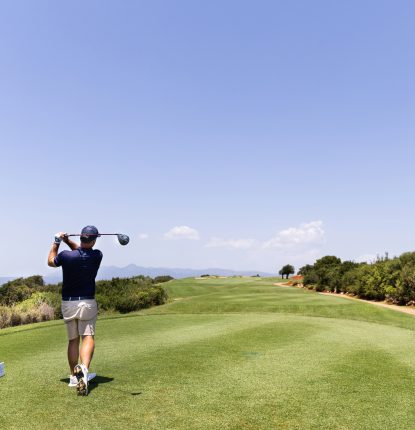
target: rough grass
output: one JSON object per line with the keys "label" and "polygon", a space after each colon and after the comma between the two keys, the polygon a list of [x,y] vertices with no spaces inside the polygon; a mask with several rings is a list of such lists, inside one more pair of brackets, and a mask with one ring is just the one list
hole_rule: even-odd
{"label": "rough grass", "polygon": [[273,281],[253,278],[232,278],[176,281],[166,283],[171,299],[170,304],[133,314],[103,318],[98,321],[97,345],[94,368],[99,374],[88,398],[80,398],[67,385],[65,329],[60,321],[0,330],[0,361],[5,361],[7,376],[0,379],[1,410],[0,428],[66,429],[70,428],[107,429],[302,429],[413,429],[415,416],[415,320],[412,316],[341,298],[324,296],[301,289],[272,286]]}

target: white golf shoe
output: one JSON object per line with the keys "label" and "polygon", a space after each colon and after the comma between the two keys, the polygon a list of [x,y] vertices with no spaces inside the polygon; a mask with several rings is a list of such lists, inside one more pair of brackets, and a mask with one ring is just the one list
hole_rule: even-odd
{"label": "white golf shoe", "polygon": [[69,379],[68,387],[76,387],[78,383],[78,380],[76,376],[75,375],[71,375],[70,374]]}
{"label": "white golf shoe", "polygon": [[[74,375],[69,375],[69,380],[68,387],[76,387],[78,384],[78,380],[76,376]],[[88,382],[95,378],[96,377],[96,373],[89,373],[88,371]]]}

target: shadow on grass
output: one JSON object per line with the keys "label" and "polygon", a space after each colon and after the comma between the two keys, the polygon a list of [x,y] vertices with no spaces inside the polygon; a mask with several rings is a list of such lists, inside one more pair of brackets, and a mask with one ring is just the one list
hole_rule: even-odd
{"label": "shadow on grass", "polygon": [[[97,375],[96,377],[92,379],[89,383],[88,389],[89,393],[96,389],[99,385],[103,384],[110,383],[115,380],[112,378],[103,376],[99,376]],[[128,392],[124,390],[114,387],[107,386],[111,389],[118,391],[128,395],[137,396],[142,394],[143,393],[138,391],[134,392]],[[69,382],[69,378],[64,378],[59,380],[62,382],[68,384]]]}
{"label": "shadow on grass", "polygon": [[[98,387],[101,384],[109,383],[113,381],[115,379],[113,378],[103,376],[99,376],[97,375],[96,377],[92,379],[89,383],[89,391],[91,391]],[[69,378],[62,378],[64,379],[60,379],[60,381],[65,383],[68,384],[69,382]]]}
{"label": "shadow on grass", "polygon": [[97,375],[96,377],[92,379],[89,383],[88,391],[90,392],[97,388],[100,384],[103,384],[112,382],[115,379],[113,378],[103,376],[99,376]]}

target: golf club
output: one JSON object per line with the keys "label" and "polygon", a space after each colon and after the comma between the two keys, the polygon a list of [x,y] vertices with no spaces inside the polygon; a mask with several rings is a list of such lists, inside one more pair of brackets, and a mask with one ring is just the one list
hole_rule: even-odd
{"label": "golf club", "polygon": [[[117,236],[118,240],[121,245],[127,245],[129,242],[129,236],[125,235],[126,234],[114,233],[100,233],[99,232],[98,237],[105,235],[113,235]],[[90,234],[68,234],[68,236],[96,236],[98,235]]]}

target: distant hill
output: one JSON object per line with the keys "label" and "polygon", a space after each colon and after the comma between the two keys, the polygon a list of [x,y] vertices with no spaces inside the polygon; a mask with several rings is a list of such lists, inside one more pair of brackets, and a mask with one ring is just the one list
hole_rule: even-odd
{"label": "distant hill", "polygon": [[[102,280],[111,279],[115,277],[129,277],[141,275],[153,277],[164,275],[169,275],[177,279],[198,276],[205,274],[224,276],[254,276],[258,274],[262,277],[276,276],[275,274],[257,271],[256,270],[246,271],[236,271],[228,269],[216,268],[197,269],[179,268],[155,267],[142,267],[134,264],[123,267],[109,266],[104,266],[100,268],[97,278],[97,280]],[[44,278],[46,284],[54,284],[62,281],[61,269],[56,269],[56,275],[45,275]],[[17,275],[13,277],[0,277],[0,285],[18,277]]]}
{"label": "distant hill", "polygon": [[274,276],[270,273],[260,272],[255,270],[245,271],[236,271],[227,269],[217,268],[192,269],[184,268],[149,267],[142,267],[132,264],[128,265],[128,266],[121,268],[113,266],[102,267],[99,272],[98,279],[110,279],[113,277],[127,277],[139,275],[151,276],[152,277],[164,275],[169,275],[177,279],[182,278],[197,276],[204,274],[218,275],[223,276],[233,276],[237,275],[248,276],[254,276],[258,274],[263,277]]}
{"label": "distant hill", "polygon": [[[98,274],[97,280],[101,280],[110,279],[114,277],[130,277],[139,275],[143,275],[153,277],[164,275],[169,275],[177,279],[198,276],[205,274],[224,276],[234,276],[238,275],[245,276],[254,276],[258,274],[262,277],[274,276],[274,274],[254,270],[248,271],[236,271],[227,269],[215,268],[198,269],[178,268],[156,267],[142,267],[134,264],[129,265],[124,267],[108,266],[101,267]],[[44,277],[45,283],[52,284],[60,282],[62,281],[61,269],[56,270],[56,275],[45,275]],[[0,277],[0,286],[10,280],[18,278],[16,277]]]}

